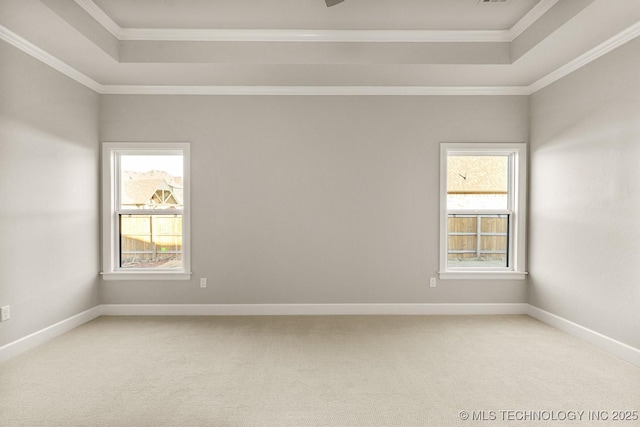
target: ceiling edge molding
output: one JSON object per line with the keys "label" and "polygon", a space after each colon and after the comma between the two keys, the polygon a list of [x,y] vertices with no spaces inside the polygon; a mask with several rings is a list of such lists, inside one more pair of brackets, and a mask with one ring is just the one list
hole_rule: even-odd
{"label": "ceiling edge molding", "polygon": [[83,85],[96,92],[101,93],[103,86],[94,80],[62,61],[2,25],[0,25],[0,38],[10,44],[36,59]]}
{"label": "ceiling edge molding", "polygon": [[455,86],[443,87],[397,86],[220,86],[209,85],[203,86],[177,85],[104,85],[99,83],[20,36],[0,24],[0,38],[20,50],[99,94],[130,95],[290,95],[349,96],[360,95],[383,96],[430,96],[439,95],[443,96],[458,95],[529,95],[527,87],[516,86],[512,87],[505,86],[485,87],[459,87]]}
{"label": "ceiling edge molding", "polygon": [[92,0],[74,0],[77,4],[120,41],[231,41],[304,42],[511,42],[560,0],[541,0],[511,28],[507,30],[345,30],[241,29],[164,29],[142,28],[122,28],[114,21]]}
{"label": "ceiling edge molding", "polygon": [[125,95],[220,95],[224,96],[253,95],[278,96],[284,95],[313,96],[451,96],[488,95],[492,96],[499,95],[507,96],[520,95],[529,95],[528,87],[516,86],[474,87],[451,86],[445,87],[406,86],[196,86],[106,85],[103,89],[102,94]]}
{"label": "ceiling edge molding", "polygon": [[634,39],[640,35],[640,21],[533,83],[527,86],[492,86],[488,87],[476,86],[465,87],[461,86],[432,87],[416,86],[216,86],[112,85],[101,84],[0,24],[0,39],[6,42],[63,74],[100,94],[111,94],[184,95],[379,95],[414,96],[461,95],[530,95],[560,79],[615,49]]}
{"label": "ceiling edge molding", "polygon": [[548,74],[528,86],[530,93],[534,93],[538,91],[595,60],[632,40],[640,35],[640,22],[638,22],[586,52],[578,57]]}
{"label": "ceiling edge molding", "polygon": [[507,30],[485,31],[487,30],[469,31],[443,30],[303,30],[281,29],[161,29],[123,28],[121,33],[120,40],[127,41],[189,41],[258,42],[402,42],[410,43],[441,42],[509,42],[509,35]]}
{"label": "ceiling edge molding", "polygon": [[114,21],[98,6],[91,0],[75,0],[76,3],[100,24],[118,40],[122,40],[123,29]]}
{"label": "ceiling edge molding", "polygon": [[508,31],[508,41],[513,41],[555,5],[560,0],[541,0],[512,27]]}

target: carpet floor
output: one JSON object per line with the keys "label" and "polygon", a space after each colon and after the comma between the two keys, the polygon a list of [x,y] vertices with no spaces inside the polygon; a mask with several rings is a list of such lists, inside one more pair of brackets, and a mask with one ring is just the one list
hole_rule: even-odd
{"label": "carpet floor", "polygon": [[603,426],[640,427],[640,368],[526,316],[298,316],[208,317],[101,317],[0,365],[0,426],[133,426],[148,427],[179,426],[248,427],[257,426],[438,426],[523,426]]}

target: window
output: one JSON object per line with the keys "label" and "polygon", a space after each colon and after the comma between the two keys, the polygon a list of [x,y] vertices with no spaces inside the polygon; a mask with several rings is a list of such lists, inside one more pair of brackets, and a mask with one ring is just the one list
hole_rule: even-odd
{"label": "window", "polygon": [[441,171],[440,266],[440,279],[474,278],[488,278],[521,279],[525,278],[526,144],[442,143],[441,148]]}
{"label": "window", "polygon": [[103,200],[103,279],[108,280],[190,280],[189,230],[189,143],[103,143]]}

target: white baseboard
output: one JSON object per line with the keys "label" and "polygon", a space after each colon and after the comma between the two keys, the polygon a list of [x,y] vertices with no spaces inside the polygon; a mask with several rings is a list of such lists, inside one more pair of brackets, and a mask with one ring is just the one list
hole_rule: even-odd
{"label": "white baseboard", "polygon": [[0,362],[5,361],[96,318],[102,316],[117,316],[121,315],[144,316],[160,315],[164,316],[225,315],[391,315],[479,315],[502,314],[527,314],[527,303],[510,303],[478,304],[106,304],[97,306],[12,342],[0,347]]}
{"label": "white baseboard", "polygon": [[68,318],[34,333],[0,347],[0,362],[5,361],[100,316],[117,316],[121,315],[144,316],[160,315],[171,316],[217,315],[221,316],[238,315],[460,315],[517,315],[526,314],[557,329],[584,340],[635,365],[640,367],[640,350],[541,309],[525,303],[507,303],[485,304],[480,303],[460,304],[451,303],[437,304],[425,304],[108,304],[100,305]]}
{"label": "white baseboard", "polygon": [[31,334],[0,347],[0,363],[26,351],[36,347],[83,324],[92,320],[100,316],[100,306],[96,306],[92,308],[63,320]]}
{"label": "white baseboard", "polygon": [[526,314],[528,305],[524,303],[507,303],[485,304],[476,304],[121,304],[106,304],[101,306],[101,315],[109,316],[128,315],[178,315],[183,316],[204,315],[474,315],[507,314]]}
{"label": "white baseboard", "polygon": [[223,315],[479,315],[502,314],[527,314],[527,303],[498,303],[496,304],[121,304],[106,304],[97,306],[12,342],[0,347],[0,363],[7,360],[94,319],[101,316],[135,315],[142,316],[160,315],[164,316]]}
{"label": "white baseboard", "polygon": [[546,324],[583,340],[601,349],[617,356],[635,365],[640,367],[640,349],[628,345],[561,317],[528,304],[527,314],[532,317]]}

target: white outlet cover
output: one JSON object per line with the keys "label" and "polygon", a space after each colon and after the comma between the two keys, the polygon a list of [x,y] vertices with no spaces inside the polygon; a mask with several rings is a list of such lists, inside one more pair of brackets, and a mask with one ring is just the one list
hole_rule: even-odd
{"label": "white outlet cover", "polygon": [[3,306],[5,307],[1,307],[0,311],[1,315],[1,321],[6,321],[10,319],[10,306]]}

